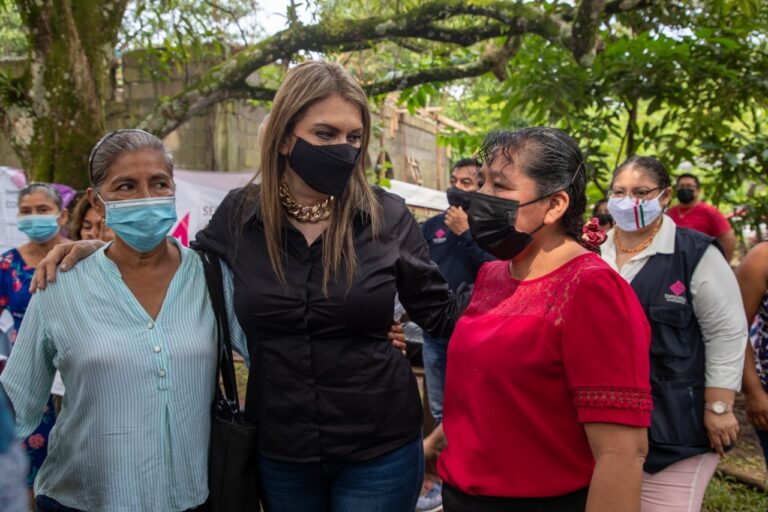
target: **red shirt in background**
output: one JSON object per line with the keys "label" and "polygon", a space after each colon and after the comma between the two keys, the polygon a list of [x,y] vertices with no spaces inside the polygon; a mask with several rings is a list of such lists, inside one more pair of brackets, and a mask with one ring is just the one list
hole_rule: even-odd
{"label": "red shirt in background", "polygon": [[569,493],[588,487],[595,463],[582,423],[602,422],[649,427],[652,404],[649,379],[649,352],[651,333],[643,310],[631,286],[596,255],[590,252],[573,259],[551,273],[536,279],[520,281],[511,278],[506,261],[486,263],[480,270],[471,303],[457,325],[449,344],[443,422],[448,445],[439,459],[439,474],[447,483],[468,494],[501,497],[551,497]]}
{"label": "red shirt in background", "polygon": [[718,238],[732,229],[730,224],[723,214],[717,208],[699,201],[693,208],[686,208],[681,205],[677,205],[669,209],[667,213],[678,226],[693,229],[713,237]]}

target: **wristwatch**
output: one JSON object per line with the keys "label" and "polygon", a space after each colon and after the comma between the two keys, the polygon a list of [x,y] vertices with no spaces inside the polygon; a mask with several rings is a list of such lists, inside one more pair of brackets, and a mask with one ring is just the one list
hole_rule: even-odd
{"label": "wristwatch", "polygon": [[705,410],[713,413],[717,415],[723,415],[727,413],[732,412],[733,408],[732,406],[722,401],[717,401],[713,402],[706,402],[704,406]]}

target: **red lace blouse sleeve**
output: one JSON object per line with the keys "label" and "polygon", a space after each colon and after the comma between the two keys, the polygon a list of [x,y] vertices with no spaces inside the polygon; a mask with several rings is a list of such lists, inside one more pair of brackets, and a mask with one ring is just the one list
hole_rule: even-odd
{"label": "red lace blouse sleeve", "polygon": [[649,426],[651,408],[649,355],[651,332],[643,310],[634,292],[624,279],[611,269],[602,267],[591,272],[577,285],[564,319],[562,356],[568,383],[581,423],[596,422],[613,423],[644,427]]}

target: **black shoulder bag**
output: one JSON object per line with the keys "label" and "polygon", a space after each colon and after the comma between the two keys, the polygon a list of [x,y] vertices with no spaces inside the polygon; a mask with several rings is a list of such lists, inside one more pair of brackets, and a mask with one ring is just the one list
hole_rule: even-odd
{"label": "black shoulder bag", "polygon": [[[258,426],[248,421],[239,406],[238,395],[228,319],[226,311],[222,271],[219,260],[216,256],[200,251],[208,289],[215,315],[218,344],[218,355],[214,397],[211,421],[211,438],[209,458],[209,512],[256,512],[260,511],[258,472]],[[225,386],[223,393],[220,382]]]}

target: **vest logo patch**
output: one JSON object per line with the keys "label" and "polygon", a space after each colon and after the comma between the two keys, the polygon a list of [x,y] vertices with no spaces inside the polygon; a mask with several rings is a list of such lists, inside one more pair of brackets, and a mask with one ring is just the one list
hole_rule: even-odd
{"label": "vest logo patch", "polygon": [[683,294],[686,290],[686,288],[680,280],[678,280],[670,286],[670,289],[675,295],[679,296]]}
{"label": "vest logo patch", "polygon": [[666,301],[681,304],[687,304],[687,299],[683,294],[685,293],[686,289],[685,285],[679,280],[678,280],[668,288],[674,293],[664,295]]}
{"label": "vest logo patch", "polygon": [[437,244],[442,243],[446,241],[445,237],[446,233],[442,228],[440,228],[435,232],[435,236],[432,241],[432,242]]}

